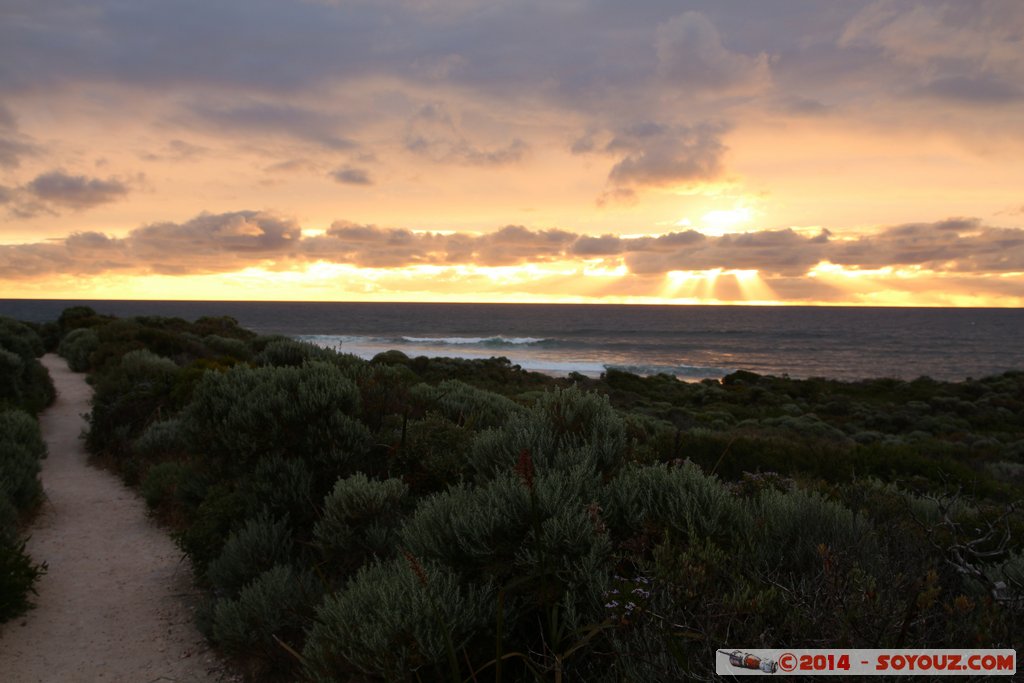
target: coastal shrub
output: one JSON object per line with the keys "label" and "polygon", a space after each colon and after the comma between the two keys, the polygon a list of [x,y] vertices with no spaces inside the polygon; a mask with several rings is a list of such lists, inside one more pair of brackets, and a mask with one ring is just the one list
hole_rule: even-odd
{"label": "coastal shrub", "polygon": [[647,529],[662,530],[671,529],[693,539],[713,539],[725,546],[735,534],[749,525],[751,519],[741,503],[719,479],[705,474],[693,463],[686,462],[676,465],[627,466],[609,483],[606,507],[606,515],[612,528],[621,536],[630,536]]}
{"label": "coastal shrub", "polygon": [[310,630],[303,654],[306,676],[320,683],[344,683],[359,674],[368,675],[372,680],[403,681],[412,680],[416,671],[448,666],[450,652],[460,653],[475,638],[485,638],[494,621],[495,592],[492,585],[467,583],[456,572],[436,564],[410,556],[364,566],[342,590],[326,598],[316,614],[316,621]]}
{"label": "coastal shrub", "polygon": [[395,452],[397,463],[413,490],[418,493],[436,491],[462,480],[474,434],[470,429],[459,425],[434,412],[428,412],[422,419],[409,421],[406,425],[403,444]]}
{"label": "coastal shrub", "polygon": [[178,490],[182,484],[192,473],[192,464],[176,461],[169,461],[156,464],[148,469],[141,485],[141,493],[149,508],[153,510],[158,510],[176,500]]}
{"label": "coastal shrub", "polygon": [[347,374],[353,379],[360,393],[361,409],[360,418],[375,433],[380,433],[387,422],[388,416],[397,415],[407,416],[409,412],[409,389],[415,381],[415,375],[404,366],[375,364],[374,363],[348,367]]}
{"label": "coastal shrub", "polygon": [[501,427],[511,415],[527,412],[522,406],[503,396],[471,386],[458,380],[446,380],[435,386],[424,384],[417,385],[413,390],[414,398],[429,409],[436,411],[456,424],[478,429],[490,427]]}
{"label": "coastal shrub", "polygon": [[757,563],[772,571],[804,573],[821,563],[820,546],[826,546],[831,552],[850,553],[870,558],[875,545],[870,526],[863,518],[859,518],[849,509],[816,493],[799,489],[785,492],[769,487],[752,501],[751,510],[758,532],[752,535],[751,540]]}
{"label": "coastal shrub", "polygon": [[172,407],[171,395],[179,370],[174,362],[145,350],[135,350],[124,355],[118,363],[96,377],[92,411],[89,416],[89,430],[86,437],[86,444],[93,453],[107,455],[122,469],[122,474],[132,483],[142,472],[138,463],[132,459],[132,443],[149,425]]}
{"label": "coastal shrub", "polygon": [[[35,564],[25,550],[25,542],[7,538],[0,534],[0,624],[19,616],[28,610],[32,605],[30,595],[35,593],[35,584],[46,571],[46,564]],[[0,500],[4,495],[0,494]]]}
{"label": "coastal shrub", "polygon": [[308,539],[308,533],[316,519],[318,502],[322,500],[329,486],[329,481],[316,477],[305,460],[300,458],[286,458],[279,455],[268,455],[260,458],[250,474],[243,477],[238,483],[238,490],[249,516],[265,515],[278,519],[288,519],[294,530],[302,533],[304,539]]}
{"label": "coastal shrub", "polygon": [[222,482],[206,487],[204,497],[189,517],[187,526],[175,535],[175,539],[186,553],[200,575],[204,574],[208,563],[220,554],[224,544],[233,529],[241,525],[246,518],[248,511],[244,497],[229,484]]}
{"label": "coastal shrub", "polygon": [[32,509],[41,499],[42,489],[38,476],[40,459],[45,456],[46,450],[37,421],[25,411],[14,409],[0,409],[0,623],[20,615],[31,606],[30,598],[37,580],[46,570],[45,564],[35,564],[25,551],[25,541],[18,538],[18,524],[24,513]]}
{"label": "coastal shrub", "polygon": [[22,378],[24,365],[23,359],[17,354],[0,347],[0,405],[20,406],[23,396]]}
{"label": "coastal shrub", "polygon": [[241,339],[225,337],[214,334],[210,334],[202,338],[202,343],[211,351],[215,354],[221,356],[226,356],[242,360],[248,360],[252,354],[249,346]]}
{"label": "coastal shrub", "polygon": [[321,595],[319,583],[312,573],[286,565],[278,564],[263,572],[241,590],[236,598],[218,600],[213,609],[212,622],[212,639],[228,653],[236,657],[250,675],[261,678],[294,680],[289,673],[297,666],[296,660],[285,646],[294,651],[302,648],[303,635]]}
{"label": "coastal shrub", "polygon": [[5,316],[0,316],[0,347],[8,350],[23,358],[37,358],[45,353],[45,347],[43,341],[37,332],[26,324]]}
{"label": "coastal shrub", "polygon": [[80,328],[72,331],[64,337],[58,348],[58,353],[67,360],[69,368],[75,372],[87,372],[91,367],[91,356],[99,347],[100,341],[97,332],[90,328]]}
{"label": "coastal shrub", "polygon": [[373,480],[360,472],[348,477],[337,481],[332,491],[324,500],[322,518],[315,526],[313,537],[332,573],[342,574],[362,564],[370,557],[387,555],[393,547],[405,497],[409,487],[399,479]]}
{"label": "coastal shrub", "polygon": [[628,456],[632,445],[627,439],[625,425],[604,395],[584,392],[575,387],[564,389],[557,388],[542,395],[527,413],[512,413],[502,428],[483,430],[472,445],[471,466],[484,477],[511,468],[523,451],[528,452],[539,471],[549,468],[566,469],[582,464],[601,472],[610,472],[619,466]]}
{"label": "coastal shrub", "polygon": [[236,597],[243,587],[263,572],[278,564],[286,564],[291,560],[292,550],[291,530],[285,520],[274,520],[264,517],[249,519],[243,527],[229,536],[220,553],[207,567],[206,578],[218,596]]}
{"label": "coastal shrub", "polygon": [[29,326],[9,318],[0,317],[0,408],[7,406],[19,407],[34,414],[51,403],[55,395],[53,385],[48,373],[37,359],[44,349],[42,340],[36,332]]}
{"label": "coastal shrub", "polygon": [[187,452],[189,448],[187,435],[180,419],[172,418],[151,423],[133,444],[133,452],[143,458],[150,459],[174,455],[181,455]]}
{"label": "coastal shrub", "polygon": [[336,367],[323,363],[309,363],[300,367],[270,367],[252,368],[236,366],[224,373],[206,373],[195,388],[191,402],[183,411],[183,421],[188,427],[194,448],[205,455],[207,463],[222,472],[239,475],[249,470],[262,455],[278,455],[285,457],[298,454],[319,466],[318,475],[337,477],[357,468],[369,444],[369,431],[352,416],[358,413],[360,402],[358,390]]}
{"label": "coastal shrub", "polygon": [[0,488],[0,541],[13,541],[17,536],[21,514],[15,506],[13,502],[4,490]]}
{"label": "coastal shrub", "polygon": [[46,456],[46,447],[43,441],[37,421],[22,410],[0,410],[0,495],[5,495],[18,510],[24,511],[35,505],[42,497],[42,488],[38,478],[40,467],[40,459]]}
{"label": "coastal shrub", "polygon": [[334,352],[311,343],[283,338],[271,341],[263,346],[261,350],[254,356],[254,361],[257,365],[279,367],[298,367],[309,361],[326,360],[333,356]]}
{"label": "coastal shrub", "polygon": [[[529,485],[517,474],[503,474],[480,486],[457,486],[421,501],[412,515],[404,523],[400,531],[402,546],[417,556],[442,562],[450,567],[468,572],[481,572],[502,581],[516,572],[516,564],[531,565],[541,553],[545,553],[552,569],[556,566],[568,566],[591,552],[593,544],[604,544],[595,536],[587,536],[578,543],[563,543],[560,539],[571,537],[580,530],[581,515],[587,515],[588,523],[596,527],[601,525],[595,517],[601,486],[599,477],[585,465],[571,470],[538,472]],[[572,527],[574,531],[562,529],[563,524]]]}

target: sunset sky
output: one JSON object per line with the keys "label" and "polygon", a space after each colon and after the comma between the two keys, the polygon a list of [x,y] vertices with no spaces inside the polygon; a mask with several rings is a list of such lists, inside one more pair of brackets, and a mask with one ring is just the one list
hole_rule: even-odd
{"label": "sunset sky", "polygon": [[101,298],[539,302],[758,303],[1018,307],[1024,305],[1024,3],[1019,0],[705,0],[176,0],[4,0],[0,5],[0,298]]}

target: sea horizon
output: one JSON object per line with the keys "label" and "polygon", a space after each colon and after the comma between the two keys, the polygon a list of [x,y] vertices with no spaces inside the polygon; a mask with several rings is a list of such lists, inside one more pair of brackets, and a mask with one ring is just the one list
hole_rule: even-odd
{"label": "sea horizon", "polygon": [[476,358],[504,357],[523,368],[560,376],[577,373],[594,378],[612,368],[643,375],[666,374],[685,380],[717,379],[738,370],[798,378],[815,377],[850,380],[880,377],[958,380],[1024,369],[1024,352],[1015,341],[1024,336],[1024,310],[1009,308],[682,305],[399,302],[334,302],[101,299],[0,299],[0,314],[32,322],[54,321],[65,307],[83,305],[119,317],[153,315],[193,320],[205,316],[229,315],[260,334],[279,334],[368,358],[395,349],[409,356]]}

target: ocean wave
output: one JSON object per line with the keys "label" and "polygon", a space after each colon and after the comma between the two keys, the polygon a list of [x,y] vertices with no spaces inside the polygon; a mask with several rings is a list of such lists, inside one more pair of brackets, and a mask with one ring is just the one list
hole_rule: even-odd
{"label": "ocean wave", "polygon": [[508,346],[524,346],[544,344],[553,341],[546,338],[524,337],[505,337],[501,336],[483,337],[417,337],[403,336],[394,341],[399,341],[412,344],[455,345],[459,346],[468,345],[493,347]]}
{"label": "ocean wave", "polygon": [[674,365],[644,364],[635,365],[623,364],[606,364],[605,368],[611,370],[617,370],[637,375],[646,376],[665,374],[681,378],[695,379],[714,378],[719,378],[729,374],[729,370],[723,368],[706,366]]}

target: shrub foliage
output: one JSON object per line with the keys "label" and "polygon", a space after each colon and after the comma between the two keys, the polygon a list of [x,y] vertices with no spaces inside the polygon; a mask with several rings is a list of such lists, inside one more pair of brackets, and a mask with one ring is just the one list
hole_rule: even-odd
{"label": "shrub foliage", "polygon": [[[114,321],[78,310],[59,323],[66,344],[88,346],[96,394],[87,443],[131,480],[142,481],[147,502],[167,519],[210,593],[203,626],[213,641],[244,663],[251,678],[318,681],[533,680],[596,681],[709,679],[716,648],[727,642],[774,647],[1013,647],[1024,624],[1023,520],[1014,503],[1020,499],[1024,464],[1024,372],[959,383],[883,380],[843,382],[766,377],[747,372],[697,384],[611,371],[599,380],[550,378],[523,371],[503,358],[475,361],[383,354],[370,362],[281,337],[257,337],[228,319],[182,320],[149,318]],[[12,347],[0,361],[12,367],[23,358]]]}

